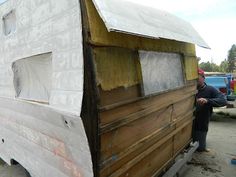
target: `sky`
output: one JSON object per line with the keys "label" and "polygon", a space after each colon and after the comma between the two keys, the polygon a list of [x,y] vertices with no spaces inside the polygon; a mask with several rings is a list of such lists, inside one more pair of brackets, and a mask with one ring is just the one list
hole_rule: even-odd
{"label": "sky", "polygon": [[[197,56],[201,58],[201,62],[205,62],[209,61],[214,63],[219,64],[225,59],[227,58],[228,52],[232,45],[236,43],[236,0],[128,0],[134,2],[139,3],[159,9],[167,11],[191,23],[192,25],[198,32],[206,42],[210,46],[211,50],[196,47]],[[2,2],[7,0],[0,0],[0,4]]]}
{"label": "sky", "polygon": [[155,8],[167,11],[187,21],[192,24],[192,25],[206,42],[210,46],[211,50],[202,48],[200,47],[196,47],[197,52],[197,56],[201,58],[200,62],[213,62],[219,65],[223,60],[227,58],[228,52],[232,45],[236,43],[236,0],[163,0],[128,0],[130,1],[143,4],[147,6],[155,7]]}
{"label": "sky", "polygon": [[1,3],[5,1],[7,0],[0,0],[0,4]]}

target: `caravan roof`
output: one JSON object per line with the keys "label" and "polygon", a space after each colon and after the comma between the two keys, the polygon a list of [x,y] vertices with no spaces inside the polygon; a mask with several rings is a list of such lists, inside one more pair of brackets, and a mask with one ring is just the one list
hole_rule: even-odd
{"label": "caravan roof", "polygon": [[192,25],[185,21],[167,12],[159,10],[154,8],[133,3],[126,0],[111,0],[107,1],[101,0],[93,0],[96,8],[104,22],[108,31],[118,31],[124,33],[128,33],[142,36],[152,38],[162,38],[191,43],[196,44],[200,46],[206,48],[210,48],[207,44],[200,36],[192,26]]}

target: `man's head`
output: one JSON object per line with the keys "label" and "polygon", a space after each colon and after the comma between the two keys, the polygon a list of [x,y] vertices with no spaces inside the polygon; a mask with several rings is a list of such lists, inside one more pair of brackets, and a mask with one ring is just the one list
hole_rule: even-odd
{"label": "man's head", "polygon": [[199,68],[198,69],[198,81],[197,85],[198,87],[202,87],[204,85],[205,79],[205,75],[204,70],[203,70]]}

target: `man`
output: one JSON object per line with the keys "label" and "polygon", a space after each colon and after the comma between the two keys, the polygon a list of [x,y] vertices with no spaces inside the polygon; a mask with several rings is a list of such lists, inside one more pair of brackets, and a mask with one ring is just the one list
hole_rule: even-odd
{"label": "man", "polygon": [[193,131],[193,140],[199,142],[199,146],[197,150],[197,151],[201,152],[208,151],[210,151],[206,149],[206,138],[208,130],[209,121],[213,111],[213,107],[220,107],[224,106],[228,103],[227,102],[224,95],[212,86],[206,85],[204,72],[202,69],[198,69],[198,76],[199,74],[198,82],[197,86],[198,92],[196,96],[196,111],[194,124]]}

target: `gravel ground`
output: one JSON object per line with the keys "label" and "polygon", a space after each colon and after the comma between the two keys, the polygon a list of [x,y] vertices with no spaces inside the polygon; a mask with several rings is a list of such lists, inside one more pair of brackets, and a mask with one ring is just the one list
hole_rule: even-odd
{"label": "gravel ground", "polygon": [[0,177],[27,177],[27,176],[23,167],[19,165],[15,165],[9,166],[0,159]]}
{"label": "gravel ground", "polygon": [[[207,145],[210,150],[210,152],[201,153],[195,152],[193,156],[193,159],[189,162],[181,176],[182,177],[236,177],[236,165],[231,165],[231,158],[236,155],[236,119],[232,119],[232,117],[222,113],[222,109],[220,114],[214,114],[213,119],[210,123],[209,131],[207,138]],[[236,109],[231,109],[231,114],[236,114]]]}

